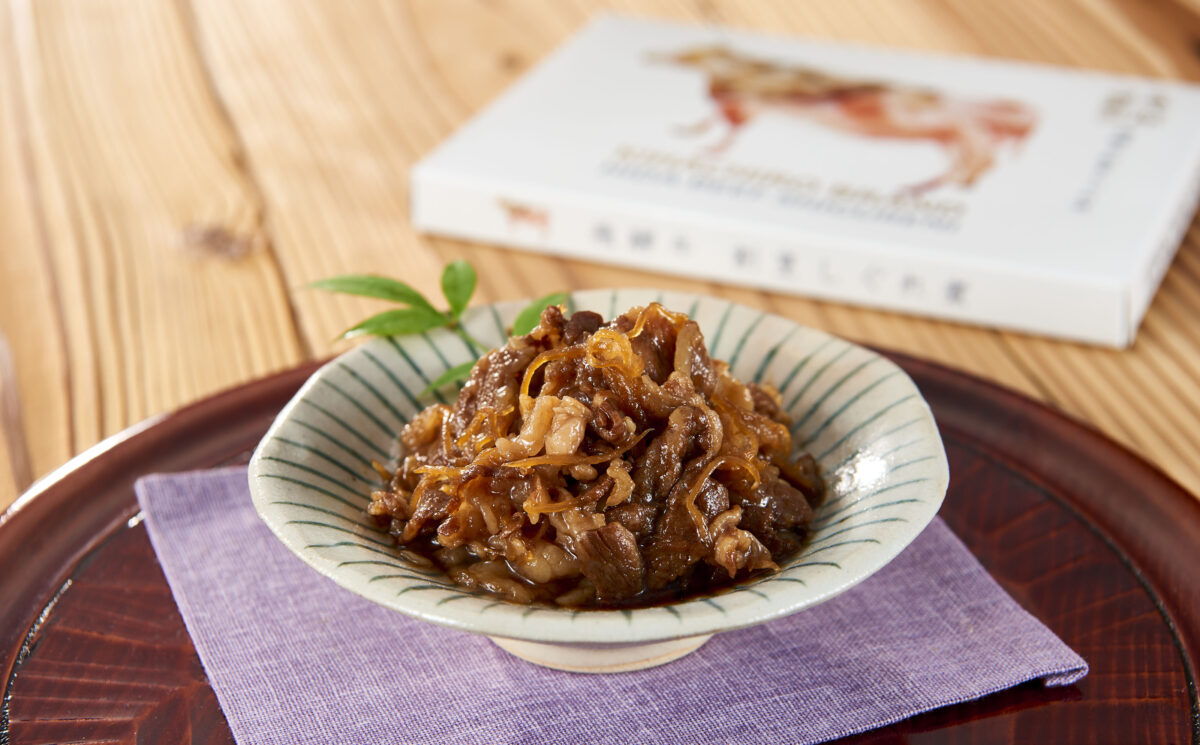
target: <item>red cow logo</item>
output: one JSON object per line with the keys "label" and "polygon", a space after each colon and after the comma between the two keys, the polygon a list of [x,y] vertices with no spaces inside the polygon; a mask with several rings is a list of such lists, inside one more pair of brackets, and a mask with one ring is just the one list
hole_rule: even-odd
{"label": "red cow logo", "polygon": [[1004,142],[1021,143],[1036,126],[1036,114],[1029,106],[1013,100],[975,100],[944,94],[930,89],[886,82],[838,77],[813,68],[790,66],[742,55],[722,46],[703,46],[668,55],[656,55],[653,59],[697,69],[707,75],[709,95],[716,106],[714,114],[683,130],[699,136],[723,120],[727,126],[724,136],[708,150],[719,153],[729,147],[744,126],[763,113],[776,113],[808,119],[834,129],[870,137],[936,143],[946,152],[949,162],[946,171],[904,189],[911,193],[927,192],[948,184],[968,189],[995,164],[997,151]]}
{"label": "red cow logo", "polygon": [[510,231],[516,231],[523,225],[535,228],[544,234],[549,230],[549,216],[547,210],[524,203],[520,203],[501,199],[497,201],[506,216]]}

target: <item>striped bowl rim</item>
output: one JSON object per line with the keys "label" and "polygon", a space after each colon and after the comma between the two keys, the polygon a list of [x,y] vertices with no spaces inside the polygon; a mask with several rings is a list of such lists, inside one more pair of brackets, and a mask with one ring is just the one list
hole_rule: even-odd
{"label": "striped bowl rim", "polygon": [[[797,447],[811,451],[824,469],[830,496],[817,512],[810,541],[775,574],[710,596],[646,608],[597,611],[516,605],[453,585],[442,575],[405,561],[363,511],[371,490],[381,485],[370,460],[387,461],[396,455],[396,435],[409,417],[432,401],[448,402],[453,397],[438,393],[422,399],[418,393],[441,372],[482,352],[455,334],[441,330],[412,337],[375,339],[334,359],[315,373],[280,413],[250,460],[249,481],[255,508],[274,534],[306,563],[350,591],[411,616],[461,630],[534,641],[572,643],[622,643],[654,641],[715,632],[760,623],[812,606],[849,589],[888,563],[915,538],[939,510],[949,480],[946,456],[933,416],[912,380],[895,364],[872,351],[789,320],[717,298],[686,293],[626,289],[577,291],[568,295],[568,310],[592,309],[610,318],[632,306],[658,301],[699,321],[713,357],[728,361],[737,378],[776,384],[793,419],[792,431]],[[471,335],[488,345],[504,344],[506,327],[525,303],[509,302],[472,308],[464,318]]]}

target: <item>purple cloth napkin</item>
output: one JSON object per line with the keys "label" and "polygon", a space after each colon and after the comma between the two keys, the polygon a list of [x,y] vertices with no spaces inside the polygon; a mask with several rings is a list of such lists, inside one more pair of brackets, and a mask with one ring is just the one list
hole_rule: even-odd
{"label": "purple cloth napkin", "polygon": [[614,675],[579,675],[540,668],[507,655],[484,637],[437,627],[380,607],[337,586],[296,559],[257,517],[250,500],[245,468],[147,477],[136,486],[150,536],[197,649],[235,737],[241,745],[317,743],[725,743],[815,743],[882,726],[931,709],[972,699],[1040,677],[1048,685],[1067,685],[1086,675],[1087,663],[1004,593],[939,518],[891,564],[851,591],[811,609],[766,624],[719,634],[695,653],[660,668]]}

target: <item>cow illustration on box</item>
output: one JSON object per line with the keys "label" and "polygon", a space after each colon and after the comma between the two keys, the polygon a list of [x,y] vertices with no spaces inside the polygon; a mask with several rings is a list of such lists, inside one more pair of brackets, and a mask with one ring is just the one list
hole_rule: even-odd
{"label": "cow illustration on box", "polygon": [[717,109],[712,115],[682,130],[700,136],[722,121],[727,125],[722,138],[708,149],[719,154],[730,145],[746,125],[762,114],[774,113],[803,118],[837,130],[874,138],[934,142],[946,152],[949,162],[946,171],[904,189],[916,195],[947,185],[969,188],[994,166],[1001,144],[1022,142],[1036,126],[1036,112],[1021,102],[1003,99],[970,99],[910,85],[837,76],[813,68],[787,65],[743,55],[722,46],[704,46],[664,55],[654,55],[651,59],[697,69],[707,77],[709,94]]}
{"label": "cow illustration on box", "polygon": [[549,213],[546,209],[531,204],[500,198],[496,201],[505,216],[509,232],[515,232],[524,228],[531,228],[536,230],[544,236],[549,231],[550,223]]}

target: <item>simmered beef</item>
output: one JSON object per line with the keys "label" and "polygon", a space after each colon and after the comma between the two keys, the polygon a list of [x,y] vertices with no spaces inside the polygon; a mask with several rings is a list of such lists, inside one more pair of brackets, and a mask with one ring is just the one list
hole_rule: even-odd
{"label": "simmered beef", "polygon": [[697,323],[654,303],[633,309],[606,324],[599,315],[585,310],[567,317],[560,306],[546,308],[535,330],[480,358],[453,406],[431,405],[413,418],[399,436],[403,456],[386,489],[373,492],[368,510],[402,548],[433,560],[457,583],[517,602],[540,602],[581,607],[624,607],[668,601],[712,590],[768,569],[799,547],[824,491],[817,465],[808,454],[795,455],[779,394],[768,386],[737,382],[724,362],[710,359]]}
{"label": "simmered beef", "polygon": [[604,527],[586,532],[575,544],[575,550],[580,561],[580,572],[594,585],[597,601],[616,601],[635,596],[643,590],[645,578],[643,560],[635,537],[621,522],[609,522]]}

